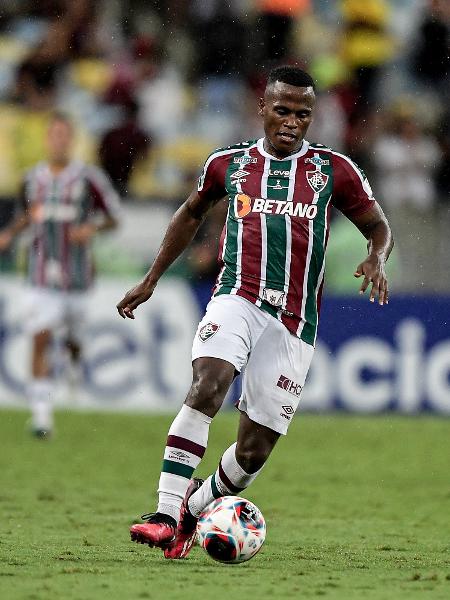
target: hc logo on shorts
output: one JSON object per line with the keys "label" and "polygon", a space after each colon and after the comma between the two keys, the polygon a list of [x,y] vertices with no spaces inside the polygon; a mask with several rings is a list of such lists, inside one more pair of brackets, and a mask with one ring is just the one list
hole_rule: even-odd
{"label": "hc logo on shorts", "polygon": [[303,388],[300,384],[296,383],[285,376],[281,375],[276,385],[294,396],[299,397]]}

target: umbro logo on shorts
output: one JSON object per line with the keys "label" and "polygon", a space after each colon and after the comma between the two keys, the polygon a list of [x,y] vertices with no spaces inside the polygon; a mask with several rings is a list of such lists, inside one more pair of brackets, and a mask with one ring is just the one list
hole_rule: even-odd
{"label": "umbro logo on shorts", "polygon": [[[285,376],[281,375],[276,385],[294,396],[299,397],[303,388],[300,384],[296,383]],[[285,409],[285,407],[282,408]]]}
{"label": "umbro logo on shorts", "polygon": [[199,331],[198,338],[203,342],[207,341],[210,338],[219,330],[220,327],[221,326],[211,322],[209,322],[203,326]]}
{"label": "umbro logo on shorts", "polygon": [[288,420],[291,420],[291,418],[295,411],[294,410],[292,406],[288,405],[284,405],[283,404],[282,409],[284,412],[279,413],[281,414],[279,415]]}

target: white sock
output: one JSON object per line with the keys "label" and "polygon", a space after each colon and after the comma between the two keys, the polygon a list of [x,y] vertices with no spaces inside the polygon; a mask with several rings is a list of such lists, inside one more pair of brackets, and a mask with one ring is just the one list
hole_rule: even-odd
{"label": "white sock", "polygon": [[53,404],[52,400],[53,388],[53,381],[48,378],[33,378],[29,385],[28,394],[32,418],[32,427],[36,430],[44,430],[48,431],[52,429],[53,425]]}
{"label": "white sock", "polygon": [[179,523],[181,505],[187,490],[193,472],[200,462],[206,449],[211,418],[200,412],[184,404],[173,422],[169,430],[158,490],[159,500],[157,511],[170,515]]}
{"label": "white sock", "polygon": [[226,495],[238,495],[254,481],[261,471],[263,467],[255,473],[249,474],[244,471],[237,461],[235,452],[237,443],[235,443],[227,449],[223,455],[215,473],[207,478],[203,484],[190,498],[188,504],[189,510],[193,516],[198,517],[205,508],[216,499]]}

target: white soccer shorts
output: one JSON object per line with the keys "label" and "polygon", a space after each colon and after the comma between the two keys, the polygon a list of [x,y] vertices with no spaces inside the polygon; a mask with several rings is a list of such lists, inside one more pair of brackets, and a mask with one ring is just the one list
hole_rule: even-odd
{"label": "white soccer shorts", "polygon": [[81,342],[84,331],[85,315],[87,310],[88,292],[64,292],[47,288],[33,287],[28,289],[25,302],[26,315],[25,320],[25,330],[28,334],[33,335],[43,330],[62,331],[76,341]]}
{"label": "white soccer shorts", "polygon": [[299,403],[300,396],[313,355],[314,348],[289,332],[282,323],[244,298],[234,295],[224,295],[212,298],[208,305],[207,310],[197,329],[192,348],[192,360],[202,357],[211,357],[225,360],[233,364],[237,371],[243,371],[242,392],[238,405],[239,409],[247,414],[250,419],[279,433],[285,435]]}

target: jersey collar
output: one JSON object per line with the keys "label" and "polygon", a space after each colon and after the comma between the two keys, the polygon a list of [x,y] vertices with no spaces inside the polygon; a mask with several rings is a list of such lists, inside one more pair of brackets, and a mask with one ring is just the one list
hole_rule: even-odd
{"label": "jersey collar", "polygon": [[265,138],[261,138],[257,140],[257,148],[260,154],[266,158],[268,158],[274,161],[283,161],[295,159],[299,157],[304,155],[308,150],[309,146],[309,142],[304,139],[300,148],[295,154],[289,155],[282,159],[277,158],[265,151],[263,143],[264,139]]}

